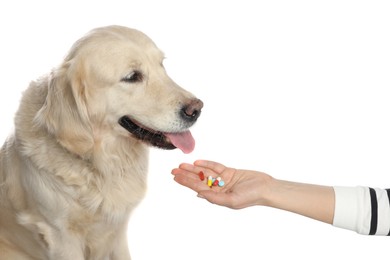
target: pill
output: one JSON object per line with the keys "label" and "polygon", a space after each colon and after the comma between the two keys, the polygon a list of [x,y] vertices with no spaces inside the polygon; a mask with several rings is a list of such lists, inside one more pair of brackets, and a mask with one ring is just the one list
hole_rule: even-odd
{"label": "pill", "polygon": [[211,175],[210,177],[209,175],[207,184],[210,188],[211,187],[213,182],[212,179],[213,179]]}
{"label": "pill", "polygon": [[213,186],[217,186],[219,184],[219,180],[218,179],[214,179],[213,183],[212,184]]}
{"label": "pill", "polygon": [[222,177],[217,177],[216,181],[218,181],[218,185],[219,187],[223,187],[225,183],[224,182],[221,178]]}
{"label": "pill", "polygon": [[198,175],[199,175],[200,180],[203,181],[205,179],[205,175],[204,175],[203,171],[200,171]]}

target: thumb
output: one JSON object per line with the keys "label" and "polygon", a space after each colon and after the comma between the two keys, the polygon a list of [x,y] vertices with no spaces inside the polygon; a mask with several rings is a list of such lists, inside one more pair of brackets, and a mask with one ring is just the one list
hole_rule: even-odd
{"label": "thumb", "polygon": [[211,203],[221,205],[225,205],[226,203],[226,194],[220,192],[216,192],[211,190],[203,190],[205,191],[201,191],[196,195],[200,198],[201,198],[205,199]]}

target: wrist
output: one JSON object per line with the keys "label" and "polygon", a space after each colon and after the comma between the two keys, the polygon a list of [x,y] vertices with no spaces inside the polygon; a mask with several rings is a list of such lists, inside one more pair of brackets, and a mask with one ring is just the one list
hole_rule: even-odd
{"label": "wrist", "polygon": [[277,197],[280,189],[281,183],[281,181],[270,176],[268,176],[268,177],[260,187],[258,199],[258,205],[263,206],[271,207],[275,207],[276,205]]}

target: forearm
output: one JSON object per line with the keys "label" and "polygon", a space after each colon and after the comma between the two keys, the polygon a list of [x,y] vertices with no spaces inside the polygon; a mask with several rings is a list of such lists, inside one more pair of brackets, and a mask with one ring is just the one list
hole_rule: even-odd
{"label": "forearm", "polygon": [[327,223],[332,224],[334,215],[335,203],[335,194],[332,187],[308,184],[298,183],[274,179],[271,183],[266,201],[268,206],[292,212]]}

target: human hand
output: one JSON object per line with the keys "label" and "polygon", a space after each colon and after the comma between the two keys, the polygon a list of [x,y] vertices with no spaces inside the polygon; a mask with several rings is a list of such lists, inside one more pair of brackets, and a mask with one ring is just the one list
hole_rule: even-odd
{"label": "human hand", "polygon": [[[172,170],[172,173],[176,182],[197,192],[199,197],[203,198],[209,201],[209,202],[234,209],[239,209],[256,205],[267,205],[267,194],[269,191],[269,185],[274,179],[270,176],[264,173],[250,170],[242,170],[228,167],[216,162],[204,160],[197,160],[192,164],[184,163],[179,165],[179,167]],[[221,177],[225,184],[223,187],[215,186],[209,187],[207,184],[207,176],[211,176],[214,178]],[[206,177],[204,181],[199,180],[199,171],[203,171]]]}

